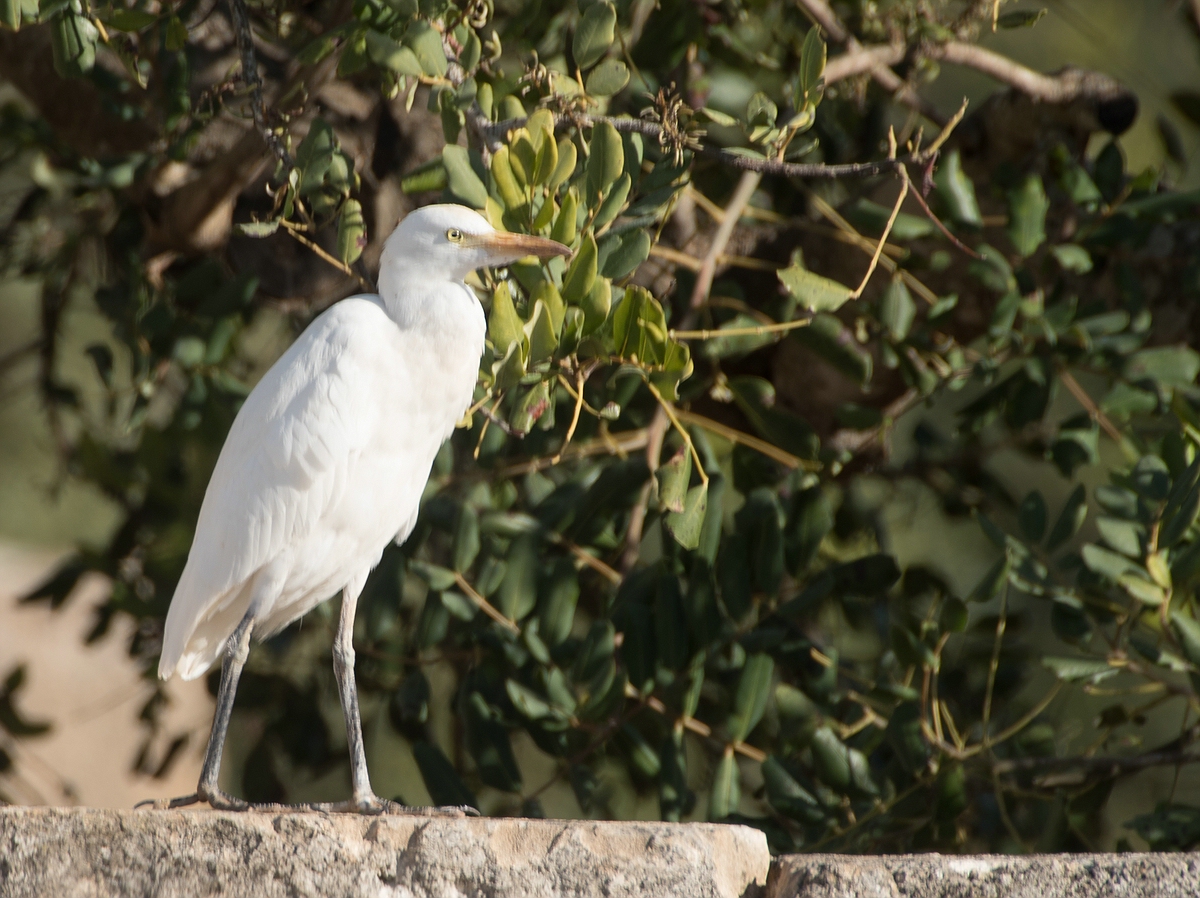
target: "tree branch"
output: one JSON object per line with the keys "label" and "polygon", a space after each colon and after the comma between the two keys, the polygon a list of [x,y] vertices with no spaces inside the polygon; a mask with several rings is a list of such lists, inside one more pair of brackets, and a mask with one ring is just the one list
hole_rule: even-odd
{"label": "tree branch", "polygon": [[263,84],[258,72],[257,60],[248,16],[244,0],[229,0],[232,25],[241,61],[242,79],[250,90],[252,113],[257,130],[267,145],[284,166],[290,169],[294,163],[276,132],[269,125],[267,121],[265,102],[263,96]]}

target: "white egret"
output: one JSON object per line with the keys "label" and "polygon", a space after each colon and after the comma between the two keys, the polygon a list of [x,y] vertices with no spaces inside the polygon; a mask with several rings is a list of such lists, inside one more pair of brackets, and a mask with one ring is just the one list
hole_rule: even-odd
{"label": "white egret", "polygon": [[218,788],[219,767],[238,680],[252,637],[269,637],[341,589],[342,603],[332,661],[347,729],[353,792],[351,801],[319,808],[376,813],[401,807],[376,797],[369,783],[354,675],[353,625],[356,603],[368,575],[390,541],[403,542],[413,529],[434,457],[472,400],[487,327],[482,309],[464,277],[477,268],[504,265],[528,256],[569,256],[569,248],[546,238],[498,232],[478,213],[457,205],[433,205],[411,212],[387,239],[381,259],[379,294],[350,296],[318,316],[253,389],[235,419],[207,487],[191,549],[166,618],[159,677],[203,675],[220,654],[225,654],[213,725],[196,794],[153,804],[172,808],[205,801],[215,808],[242,810],[251,806]]}

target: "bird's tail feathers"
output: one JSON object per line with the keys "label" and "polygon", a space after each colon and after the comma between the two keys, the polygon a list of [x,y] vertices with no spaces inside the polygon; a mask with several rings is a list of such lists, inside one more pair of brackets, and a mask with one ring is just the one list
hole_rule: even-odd
{"label": "bird's tail feathers", "polygon": [[[237,585],[202,604],[187,601],[179,588],[173,598],[164,629],[163,645],[158,672],[159,679],[168,679],[177,672],[185,680],[192,680],[204,674],[224,651],[229,638],[247,612],[250,603],[254,578],[252,576],[247,582]],[[188,620],[183,619],[198,604],[201,610],[198,619]]]}

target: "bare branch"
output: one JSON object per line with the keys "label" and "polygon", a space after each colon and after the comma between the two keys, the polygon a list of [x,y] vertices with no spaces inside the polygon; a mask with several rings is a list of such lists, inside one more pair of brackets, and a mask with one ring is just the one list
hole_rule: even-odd
{"label": "bare branch", "polygon": [[258,72],[257,61],[249,20],[244,0],[229,0],[231,19],[240,57],[242,70],[242,79],[250,90],[251,98],[251,109],[257,130],[274,155],[288,168],[293,167],[293,160],[277,134],[269,125],[267,121],[265,102],[263,96],[263,84]]}
{"label": "bare branch", "polygon": [[730,199],[720,223],[698,271],[687,311],[681,322],[681,329],[687,330],[694,322],[699,309],[709,297],[718,259],[723,254],[742,213],[761,181],[761,173],[748,171],[743,174]]}

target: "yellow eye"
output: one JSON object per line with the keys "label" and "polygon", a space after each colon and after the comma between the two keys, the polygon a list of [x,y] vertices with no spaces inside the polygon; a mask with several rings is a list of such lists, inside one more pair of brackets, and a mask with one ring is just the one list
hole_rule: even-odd
{"label": "yellow eye", "polygon": [[451,228],[446,231],[446,236],[449,241],[453,243],[457,243],[462,242],[464,236],[462,231],[456,228]]}

